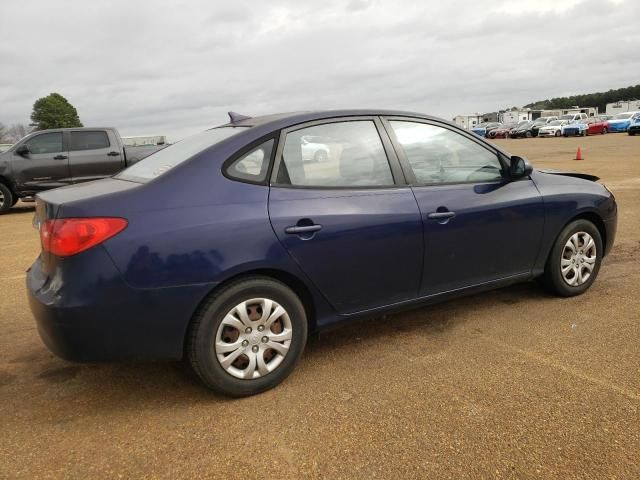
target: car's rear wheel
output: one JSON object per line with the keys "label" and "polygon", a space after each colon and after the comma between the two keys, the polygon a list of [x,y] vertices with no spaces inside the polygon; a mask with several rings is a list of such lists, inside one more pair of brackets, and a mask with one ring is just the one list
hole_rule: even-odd
{"label": "car's rear wheel", "polygon": [[10,189],[4,184],[0,182],[0,214],[7,212],[16,202],[14,200],[14,196]]}
{"label": "car's rear wheel", "polygon": [[206,386],[218,392],[232,396],[246,396],[256,394],[275,387],[289,375],[297,363],[304,349],[307,337],[307,320],[304,307],[299,298],[284,283],[265,277],[251,277],[234,282],[211,296],[198,311],[191,326],[188,338],[187,351],[191,365]]}
{"label": "car's rear wheel", "polygon": [[[556,136],[554,137],[559,137],[560,135],[560,131],[556,131],[554,135]],[[565,137],[567,136],[569,135],[565,135]]]}
{"label": "car's rear wheel", "polygon": [[532,136],[532,133],[529,131],[526,132],[526,137],[529,138],[533,137]]}
{"label": "car's rear wheel", "polygon": [[557,295],[567,297],[581,294],[591,286],[598,274],[602,258],[603,250],[602,238],[599,231],[595,225],[587,220],[579,219],[566,226],[556,240],[545,266],[544,280],[547,287]]}

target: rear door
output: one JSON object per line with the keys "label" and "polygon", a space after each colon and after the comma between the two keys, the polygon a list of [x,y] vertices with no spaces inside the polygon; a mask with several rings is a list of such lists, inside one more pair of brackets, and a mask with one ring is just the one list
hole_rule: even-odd
{"label": "rear door", "polygon": [[[283,131],[280,139],[270,188],[269,215],[276,235],[293,259],[339,313],[347,314],[416,298],[421,276],[423,248],[421,219],[414,195],[406,184],[393,150],[379,120],[369,117],[354,117],[311,123]],[[326,147],[327,156],[319,162],[304,154],[305,142],[309,136]]]}
{"label": "rear door", "polygon": [[21,143],[29,148],[29,152],[23,155],[14,153],[20,146],[14,150],[12,165],[13,174],[19,190],[28,192],[59,187],[71,183],[67,149],[66,148],[62,131],[41,133],[29,138],[26,142]]}
{"label": "rear door", "polygon": [[68,133],[69,137],[69,164],[73,182],[78,183],[111,176],[121,171],[123,162],[119,147],[105,130],[73,130]]}
{"label": "rear door", "polygon": [[513,181],[502,176],[502,171],[507,166],[502,164],[497,152],[485,143],[446,125],[435,122],[423,122],[400,118],[389,118],[386,124],[411,183],[421,212],[425,243],[424,270],[420,292],[422,296],[450,291],[508,278],[530,275],[541,243],[544,220],[544,210],[541,196],[532,180],[525,178]]}

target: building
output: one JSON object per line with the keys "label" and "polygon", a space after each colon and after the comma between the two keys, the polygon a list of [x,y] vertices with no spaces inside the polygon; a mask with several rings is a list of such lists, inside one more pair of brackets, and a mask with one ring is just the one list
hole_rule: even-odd
{"label": "building", "polygon": [[491,113],[486,113],[482,115],[482,122],[499,122],[500,120],[500,113],[498,112],[489,112]]}
{"label": "building", "polygon": [[137,146],[160,145],[164,145],[166,142],[166,136],[162,135],[156,136],[132,136],[122,137],[123,144],[126,146]]}
{"label": "building", "polygon": [[482,123],[483,119],[482,115],[478,113],[474,114],[468,115],[459,115],[453,118],[453,122],[462,127],[466,129],[470,129],[481,123]]}
{"label": "building", "polygon": [[608,103],[606,106],[606,115],[615,115],[621,113],[632,111],[640,111],[640,100],[632,100],[628,101],[620,101],[612,103]]}
{"label": "building", "polygon": [[518,123],[522,121],[529,121],[534,119],[533,115],[533,111],[529,109],[525,109],[521,110],[511,110],[502,112],[500,120],[503,123],[507,124],[511,124]]}

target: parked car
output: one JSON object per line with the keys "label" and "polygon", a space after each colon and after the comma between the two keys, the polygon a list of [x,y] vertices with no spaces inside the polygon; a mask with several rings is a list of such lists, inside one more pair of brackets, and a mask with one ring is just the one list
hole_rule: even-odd
{"label": "parked car", "polygon": [[521,124],[515,128],[510,131],[510,138],[530,138],[534,136],[532,129],[536,123],[532,121],[528,121]]}
{"label": "parked car", "polygon": [[501,128],[502,124],[498,122],[486,122],[482,123],[471,129],[472,132],[479,136],[486,138],[490,131],[496,128]]}
{"label": "parked car", "polygon": [[628,129],[628,135],[633,136],[637,134],[640,134],[640,116],[638,116],[632,120]]}
{"label": "parked car", "polygon": [[[593,284],[604,256],[612,249],[616,231],[617,206],[614,197],[593,175],[533,169],[526,159],[512,155],[452,123],[429,116],[397,111],[345,110],[286,114],[237,120],[186,139],[152,155],[111,178],[37,194],[35,224],[39,231],[43,251],[27,273],[28,298],[43,341],[55,354],[69,360],[178,359],[185,355],[206,386],[232,396],[251,395],[276,386],[292,371],[304,349],[308,333],[348,319],[380,316],[389,312],[541,277],[552,292],[563,297],[582,294]],[[301,147],[305,135],[330,139],[336,153],[323,163],[303,161]]]}
{"label": "parked car", "polygon": [[581,121],[586,122],[589,118],[587,114],[585,113],[572,113],[570,114],[566,114],[559,117],[559,120],[563,120],[567,121],[568,124],[580,122]]}
{"label": "parked car", "polygon": [[26,136],[6,151],[0,155],[0,214],[9,210],[20,198],[27,199],[34,196],[37,192],[76,183],[99,179],[113,175],[165,146],[124,147],[116,128],[69,128],[37,131]]}
{"label": "parked car", "polygon": [[492,139],[499,138],[509,138],[510,131],[518,126],[515,122],[510,124],[504,124],[500,127],[492,129],[485,137]]}
{"label": "parked car", "polygon": [[302,143],[301,148],[303,161],[325,162],[329,158],[330,150],[328,146],[323,141],[323,139],[310,136],[302,138]]}
{"label": "parked car", "polygon": [[587,124],[588,128],[587,135],[599,134],[604,134],[608,133],[608,121],[604,120],[599,117],[595,117],[589,119]]}
{"label": "parked car", "polygon": [[554,120],[547,125],[543,126],[538,129],[538,137],[548,137],[552,136],[559,137],[562,133],[562,127],[568,124],[569,120]]}
{"label": "parked car", "polygon": [[627,132],[633,120],[640,118],[640,112],[624,112],[615,115],[612,119],[608,120],[608,128],[609,132],[617,133],[618,132]]}
{"label": "parked car", "polygon": [[577,121],[566,125],[561,128],[561,132],[564,137],[573,136],[587,136],[588,132],[588,125],[585,121]]}
{"label": "parked car", "polygon": [[601,119],[599,120],[607,121],[613,118],[613,115],[606,115],[600,114],[602,115],[600,115],[599,114],[597,118]]}
{"label": "parked car", "polygon": [[532,122],[534,123],[530,127],[531,137],[537,137],[538,135],[539,128],[548,124],[552,121],[559,119],[557,116],[550,116],[548,117],[540,117]]}

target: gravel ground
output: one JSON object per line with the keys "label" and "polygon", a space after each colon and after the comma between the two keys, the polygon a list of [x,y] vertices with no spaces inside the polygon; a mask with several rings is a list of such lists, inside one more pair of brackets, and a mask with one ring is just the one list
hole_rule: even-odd
{"label": "gravel ground", "polygon": [[[579,298],[561,299],[548,296],[533,282],[380,319],[351,324],[324,334],[311,342],[297,370],[280,387],[256,397],[232,401],[207,392],[182,363],[77,365],[57,359],[41,344],[24,296],[24,272],[39,252],[39,242],[31,224],[33,207],[21,204],[0,219],[0,329],[0,478],[274,478],[603,478],[640,479],[640,270],[640,138],[611,133],[605,136],[495,141],[512,152],[529,157],[535,166],[578,170],[599,175],[615,193],[620,206],[618,238],[613,252],[605,261],[593,289]],[[572,161],[578,144],[586,158],[583,162]]]}

